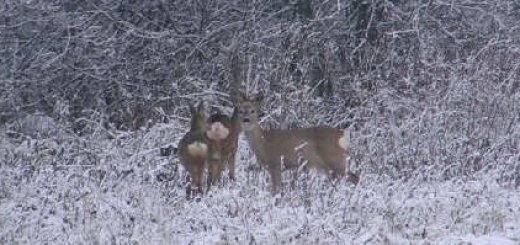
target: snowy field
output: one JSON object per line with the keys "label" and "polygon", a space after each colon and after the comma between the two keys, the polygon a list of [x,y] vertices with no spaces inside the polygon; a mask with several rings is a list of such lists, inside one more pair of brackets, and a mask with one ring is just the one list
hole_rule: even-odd
{"label": "snowy field", "polygon": [[[238,161],[238,180],[211,190],[209,194],[198,201],[186,201],[182,180],[184,172],[174,156],[166,157],[160,156],[159,149],[178,140],[186,130],[174,123],[157,125],[148,130],[132,133],[112,132],[112,139],[107,139],[108,132],[96,131],[86,137],[73,136],[44,117],[38,118],[40,122],[53,125],[53,134],[37,136],[33,139],[8,136],[11,131],[2,128],[0,139],[0,243],[5,244],[284,244],[520,244],[520,195],[518,183],[506,176],[511,166],[518,166],[518,157],[503,155],[503,159],[510,159],[510,164],[484,167],[480,170],[453,177],[443,177],[446,171],[436,165],[430,165],[406,177],[398,178],[368,159],[377,160],[368,150],[361,149],[363,137],[359,134],[353,134],[352,154],[365,163],[352,167],[362,172],[362,182],[355,187],[345,181],[333,185],[317,173],[302,174],[297,185],[290,190],[286,182],[285,195],[274,197],[268,192],[269,183],[267,171],[259,170],[245,140],[241,137]],[[358,162],[352,157],[349,162]]]}
{"label": "snowy field", "polygon": [[[201,1],[114,1],[0,0],[0,244],[322,244],[479,244],[520,245],[520,0],[439,0],[417,1],[367,0]],[[201,199],[185,199],[185,171],[174,154],[164,154],[168,146],[175,146],[189,128],[188,103],[205,102],[208,113],[217,108],[229,114],[237,91],[250,95],[264,93],[262,126],[284,127],[325,125],[352,129],[348,160],[349,168],[362,176],[357,187],[344,180],[334,184],[318,173],[300,173],[293,183],[285,172],[282,195],[271,196],[268,171],[259,167],[243,135],[240,139],[237,160],[237,181],[225,180]]]}

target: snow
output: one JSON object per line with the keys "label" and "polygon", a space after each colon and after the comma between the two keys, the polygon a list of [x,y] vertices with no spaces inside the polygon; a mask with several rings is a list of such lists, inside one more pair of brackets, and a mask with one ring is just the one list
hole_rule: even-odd
{"label": "snow", "polygon": [[[275,197],[270,194],[268,176],[265,170],[255,170],[249,167],[256,163],[245,141],[241,137],[238,161],[237,182],[226,181],[222,186],[214,188],[199,200],[186,200],[182,181],[184,172],[174,156],[159,157],[159,147],[181,134],[167,125],[159,125],[147,131],[137,132],[117,140],[110,140],[96,137],[75,139],[60,136],[63,142],[44,146],[55,149],[42,152],[26,150],[28,144],[53,140],[40,139],[29,142],[2,137],[0,182],[0,243],[74,243],[203,244],[282,244],[518,244],[520,240],[520,193],[517,188],[498,183],[490,172],[479,172],[467,179],[457,178],[425,181],[419,176],[403,180],[367,171],[358,187],[344,181],[334,185],[321,175],[313,172],[299,179],[298,185],[292,190],[286,187],[284,195]],[[157,179],[158,174],[168,175],[167,181]]]}
{"label": "snow", "polygon": [[500,234],[494,234],[490,235],[478,236],[473,235],[469,235],[461,237],[448,237],[444,239],[440,239],[439,244],[464,244],[485,245],[492,245],[496,244],[505,245],[511,245],[518,244],[518,241],[515,242],[515,241],[511,239],[505,238]]}

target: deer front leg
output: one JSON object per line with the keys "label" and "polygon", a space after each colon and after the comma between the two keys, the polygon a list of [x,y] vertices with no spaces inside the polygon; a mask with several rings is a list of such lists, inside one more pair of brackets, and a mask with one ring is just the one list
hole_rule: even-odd
{"label": "deer front leg", "polygon": [[269,167],[270,177],[271,175],[272,189],[272,193],[273,195],[279,193],[281,186],[281,163],[279,162],[273,162],[275,163],[270,163]]}

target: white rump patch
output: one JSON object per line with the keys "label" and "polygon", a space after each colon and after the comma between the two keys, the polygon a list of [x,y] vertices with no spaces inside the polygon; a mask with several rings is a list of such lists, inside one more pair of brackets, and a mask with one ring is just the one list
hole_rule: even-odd
{"label": "white rump patch", "polygon": [[212,140],[221,140],[226,138],[229,136],[230,130],[223,125],[223,124],[219,122],[216,122],[212,124],[210,128],[206,133],[207,137]]}
{"label": "white rump patch", "polygon": [[338,142],[339,146],[345,150],[347,150],[348,147],[350,143],[350,131],[347,129],[345,129],[343,133],[342,137],[339,138]]}
{"label": "white rump patch", "polygon": [[206,155],[208,151],[208,147],[206,143],[196,141],[190,144],[189,144],[187,148],[190,155],[195,156],[204,156]]}

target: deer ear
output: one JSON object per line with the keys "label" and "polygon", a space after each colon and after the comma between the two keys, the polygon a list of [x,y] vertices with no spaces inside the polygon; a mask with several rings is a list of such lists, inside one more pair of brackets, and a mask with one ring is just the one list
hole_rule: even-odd
{"label": "deer ear", "polygon": [[261,104],[263,102],[264,98],[263,92],[262,94],[261,92],[257,94],[254,100],[256,103]]}
{"label": "deer ear", "polygon": [[191,102],[188,103],[189,109],[191,114],[194,115],[196,112],[196,110],[194,106]]}
{"label": "deer ear", "polygon": [[223,112],[220,107],[215,107],[215,106],[211,108],[211,113],[212,115],[219,114],[223,114]]}
{"label": "deer ear", "polygon": [[247,98],[243,91],[239,91],[235,92],[232,96],[232,99],[234,103],[238,103],[239,104],[247,100]]}
{"label": "deer ear", "polygon": [[197,111],[199,112],[203,112],[204,110],[204,102],[202,101],[200,101],[197,107]]}

